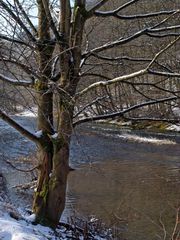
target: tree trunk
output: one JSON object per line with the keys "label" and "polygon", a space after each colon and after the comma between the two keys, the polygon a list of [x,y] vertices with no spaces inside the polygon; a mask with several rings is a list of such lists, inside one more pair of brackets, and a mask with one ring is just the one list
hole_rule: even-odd
{"label": "tree trunk", "polygon": [[47,213],[47,218],[51,224],[53,226],[57,226],[58,223],[65,207],[66,193],[67,180],[67,176],[69,172],[69,167],[68,163],[69,155],[69,144],[65,143],[64,146],[56,146],[54,150],[53,161],[53,169],[51,177],[49,183],[49,193],[48,197],[46,213]]}
{"label": "tree trunk", "polygon": [[69,171],[69,152],[70,138],[72,131],[71,122],[71,118],[72,114],[69,113],[69,111],[62,109],[60,117],[61,121],[59,126],[61,130],[56,137],[49,137],[49,141],[44,140],[42,146],[40,146],[40,169],[36,193],[35,194],[33,205],[33,212],[35,212],[37,218],[37,222],[54,227],[56,227],[59,221],[65,207],[66,193],[67,178]]}
{"label": "tree trunk", "polygon": [[42,146],[39,147],[39,165],[40,163],[37,186],[34,196],[33,207],[33,211],[36,215],[36,221],[45,224],[46,215],[47,201],[47,197],[49,186],[49,181],[52,168],[52,159],[53,155],[52,146],[48,146],[48,142],[46,145]]}
{"label": "tree trunk", "polygon": [[[65,206],[66,193],[67,177],[69,170],[68,160],[69,158],[69,144],[60,142],[60,139],[55,139],[53,145],[53,155],[45,150],[40,153],[42,161],[42,163],[40,171],[37,185],[37,189],[35,193],[33,205],[33,211],[36,215],[36,222],[53,227],[56,227],[59,221]],[[53,162],[53,169],[50,163]]]}
{"label": "tree trunk", "polygon": [[[71,12],[70,1],[61,0],[60,29],[61,34],[63,37],[63,42],[58,42],[61,55],[60,56],[60,78],[56,86],[59,91],[58,117],[57,128],[57,134],[53,136],[53,94],[48,89],[48,80],[50,79],[51,71],[51,65],[46,63],[50,63],[54,48],[53,43],[51,40],[48,20],[43,6],[42,1],[38,1],[39,13],[39,55],[39,69],[42,74],[42,78],[38,80],[37,89],[39,91],[38,96],[38,129],[42,131],[43,135],[41,139],[41,143],[39,147],[39,172],[38,177],[37,190],[35,193],[33,205],[33,211],[36,215],[37,222],[54,227],[56,227],[59,221],[65,207],[66,193],[67,178],[69,171],[69,148],[72,131],[72,125],[74,105],[72,98],[74,96],[79,78],[79,69],[81,58],[82,33],[85,20],[80,8],[84,9],[85,5],[84,0],[80,1],[78,0],[72,26],[71,21]],[[72,50],[67,50],[72,47]]]}

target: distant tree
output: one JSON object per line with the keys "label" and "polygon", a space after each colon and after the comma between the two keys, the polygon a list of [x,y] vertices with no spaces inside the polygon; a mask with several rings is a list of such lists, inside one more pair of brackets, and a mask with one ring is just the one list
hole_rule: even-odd
{"label": "distant tree", "polygon": [[[0,74],[0,80],[21,89],[26,88],[38,108],[37,123],[38,135],[27,130],[1,109],[0,114],[1,118],[30,140],[37,144],[39,155],[38,176],[37,189],[34,195],[33,211],[36,215],[37,222],[50,225],[55,227],[58,223],[65,206],[67,176],[70,170],[69,163],[69,151],[72,132],[74,127],[81,123],[95,120],[116,118],[145,120],[150,119],[177,122],[178,118],[161,118],[146,114],[148,106],[155,106],[156,111],[160,111],[158,106],[173,107],[178,105],[180,89],[179,81],[180,77],[179,68],[179,52],[180,26],[178,22],[180,15],[178,0],[173,1],[145,0],[106,0],[96,1],[87,6],[86,0],[75,0],[73,9],[69,0],[51,1],[47,0],[25,1],[14,0],[14,1],[0,0],[0,7],[1,16],[0,35],[1,46],[5,46],[5,50],[1,51],[0,60],[3,70]],[[32,20],[30,8],[38,9],[38,27],[36,28],[36,19]],[[135,115],[129,115],[132,111]],[[87,113],[82,116],[83,112]]]}

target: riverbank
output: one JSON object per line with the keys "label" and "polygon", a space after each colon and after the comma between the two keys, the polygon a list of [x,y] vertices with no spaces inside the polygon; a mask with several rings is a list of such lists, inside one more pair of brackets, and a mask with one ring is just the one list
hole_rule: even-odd
{"label": "riverbank", "polygon": [[72,239],[81,240],[85,239],[94,240],[118,239],[113,234],[112,230],[108,228],[100,221],[94,218],[91,218],[87,221],[73,217],[70,218],[72,222],[68,223],[60,222],[56,229],[56,230],[34,223],[35,215],[20,208],[17,209],[15,205],[11,201],[8,196],[8,189],[7,191],[5,180],[2,174],[0,172],[0,239],[7,240],[55,240],[59,239],[64,240]]}
{"label": "riverbank", "polygon": [[[163,221],[166,225],[168,231],[174,223],[174,217],[173,210],[169,209],[169,203],[174,207],[179,199],[179,183],[180,179],[179,170],[179,147],[180,139],[179,135],[172,132],[158,132],[139,130],[134,130],[127,126],[119,128],[114,125],[106,124],[93,124],[89,123],[76,127],[72,137],[70,160],[71,164],[76,170],[69,174],[66,210],[68,214],[66,216],[70,217],[73,212],[80,213],[80,216],[88,216],[93,215],[92,222],[101,219],[110,226],[111,224],[119,227],[122,233],[118,239],[126,239],[130,240],[135,239],[140,240],[144,239],[151,240],[156,233],[161,234],[161,229],[156,228],[149,220],[148,216],[155,220],[163,213]],[[34,166],[28,165],[29,160],[23,156],[29,154],[27,151],[30,146],[33,151],[33,146],[8,126],[1,122],[0,141],[2,145],[1,151],[4,152],[4,157],[10,161],[14,165],[22,169],[29,169]],[[18,172],[4,161],[2,155],[0,155],[1,165],[2,170],[8,181],[10,191],[16,186],[26,182],[28,173],[25,173],[25,178],[22,172]],[[28,126],[33,132],[34,126],[35,118],[23,116],[16,116],[16,119],[23,125]],[[16,203],[15,209],[19,209],[18,205],[22,205],[24,201],[23,194],[14,198],[14,194],[12,190],[12,203]],[[34,226],[25,220],[21,220],[23,223],[22,228],[26,229],[27,225]],[[28,215],[27,212],[22,214],[23,216]],[[10,219],[19,224],[16,220]],[[20,161],[24,157],[24,162]],[[88,218],[83,222],[86,223]]]}
{"label": "riverbank", "polygon": [[180,132],[180,123],[176,124],[169,123],[161,121],[140,121],[133,121],[115,120],[101,120],[97,122],[100,123],[108,124],[112,125],[117,126],[120,128],[129,128],[133,130],[148,130],[154,132]]}

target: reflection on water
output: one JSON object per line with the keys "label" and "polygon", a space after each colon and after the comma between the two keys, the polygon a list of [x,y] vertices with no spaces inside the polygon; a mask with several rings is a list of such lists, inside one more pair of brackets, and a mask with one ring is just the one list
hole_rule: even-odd
{"label": "reflection on water", "polygon": [[[180,193],[179,182],[180,184],[179,159],[180,153],[179,144],[166,146],[128,142],[115,138],[107,138],[99,132],[87,132],[81,129],[76,136],[76,149],[78,155],[71,154],[74,158],[79,157],[79,161],[83,158],[84,165],[77,165],[77,170],[71,173],[69,177],[68,188],[67,212],[73,209],[76,213],[84,216],[93,215],[111,225],[114,225],[120,228],[122,233],[119,237],[130,240],[135,240],[171,239],[171,237],[175,223],[175,215],[180,199]],[[72,163],[76,166],[77,159],[72,159]],[[78,153],[78,145],[80,149]],[[167,238],[163,237],[167,234]]]}

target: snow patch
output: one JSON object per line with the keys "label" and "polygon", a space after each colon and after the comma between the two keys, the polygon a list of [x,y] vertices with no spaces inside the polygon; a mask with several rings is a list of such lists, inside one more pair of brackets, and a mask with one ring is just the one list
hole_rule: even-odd
{"label": "snow patch", "polygon": [[52,175],[52,171],[49,175],[49,177],[50,179]]}
{"label": "snow patch", "polygon": [[175,125],[176,124],[172,125],[171,124],[168,128],[167,126],[167,130],[173,131],[180,132],[180,125],[179,124]]}
{"label": "snow patch", "polygon": [[36,132],[35,135],[35,136],[39,138],[42,137],[43,133],[43,132],[44,131],[40,130]]}
{"label": "snow patch", "polygon": [[37,115],[37,109],[35,108],[30,108],[32,109],[28,109],[22,112],[15,114],[16,116],[31,117],[36,117]]}
{"label": "snow patch", "polygon": [[162,145],[163,144],[175,144],[177,143],[168,139],[159,139],[151,137],[149,138],[140,136],[127,134],[122,134],[124,135],[119,135],[120,138],[127,139],[127,140],[141,143],[149,143]]}
{"label": "snow patch", "polygon": [[54,134],[50,136],[54,139],[56,139],[58,137],[58,133],[54,133]]}
{"label": "snow patch", "polygon": [[37,229],[32,229],[34,228],[29,226],[24,222],[22,221],[18,222],[13,220],[9,218],[4,219],[0,218],[0,239],[7,240],[39,240],[48,239],[41,236],[33,233],[37,232]]}
{"label": "snow patch", "polygon": [[175,107],[173,108],[172,109],[172,110],[175,116],[180,117],[180,108],[179,107]]}
{"label": "snow patch", "polygon": [[[19,221],[17,221],[7,216],[6,217],[0,218],[0,239],[5,240],[56,240],[57,238],[55,235],[53,230],[47,227],[46,227],[39,225],[32,225],[32,224],[28,222],[23,220]],[[67,239],[66,236],[66,234],[59,230],[59,238],[57,239]]]}
{"label": "snow patch", "polygon": [[26,217],[25,218],[26,221],[31,222],[35,222],[36,218],[36,215],[34,214],[32,214]]}

